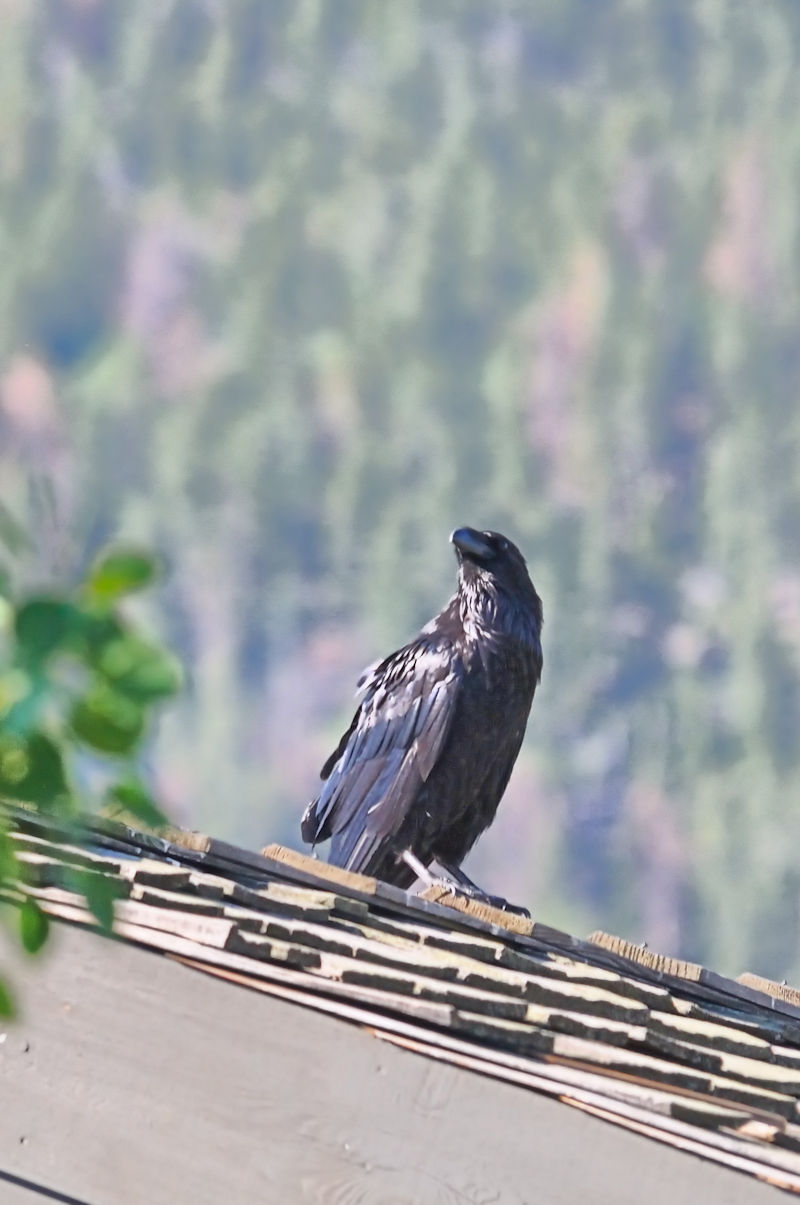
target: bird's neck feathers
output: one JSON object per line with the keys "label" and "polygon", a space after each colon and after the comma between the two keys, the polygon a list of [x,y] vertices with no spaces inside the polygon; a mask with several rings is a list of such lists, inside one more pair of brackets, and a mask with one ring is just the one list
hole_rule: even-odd
{"label": "bird's neck feathers", "polygon": [[459,576],[459,590],[456,597],[461,623],[468,640],[481,640],[493,643],[504,638],[512,638],[527,644],[539,646],[542,617],[541,601],[531,583],[527,582],[527,589],[519,594],[505,590],[501,584],[487,574],[473,571],[467,574],[462,570]]}

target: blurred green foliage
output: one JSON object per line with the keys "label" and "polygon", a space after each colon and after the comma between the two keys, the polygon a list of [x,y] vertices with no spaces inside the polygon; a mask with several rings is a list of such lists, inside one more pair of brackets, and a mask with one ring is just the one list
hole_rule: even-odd
{"label": "blurred green foliage", "polygon": [[[15,884],[26,881],[25,868],[14,854],[2,808],[3,800],[29,806],[52,816],[60,831],[68,830],[76,844],[82,841],[80,816],[95,802],[147,826],[166,824],[167,819],[138,775],[140,749],[151,725],[153,708],[177,691],[182,680],[178,663],[162,646],[141,637],[135,624],[118,606],[125,598],[156,580],[157,564],[151,556],[137,549],[117,547],[101,553],[77,588],[18,595],[11,585],[12,575],[6,570],[0,595],[0,889],[15,894]],[[33,897],[26,897],[12,914],[23,948],[33,955],[46,943],[49,922]],[[103,926],[110,928],[113,913],[107,887],[100,877],[74,869],[72,879]],[[0,985],[0,1017],[14,1010],[9,989]],[[18,551],[24,540],[4,538],[7,556]],[[21,528],[7,521],[8,531],[21,534]]]}
{"label": "blurred green foliage", "polygon": [[[546,608],[545,674],[524,752],[496,825],[478,846],[471,869],[490,889],[529,903],[537,916],[579,932],[601,927],[725,969],[800,978],[800,754],[800,410],[798,406],[800,7],[792,0],[757,5],[663,0],[444,0],[387,5],[376,0],[239,0],[226,6],[195,0],[14,0],[0,21],[0,246],[0,480],[36,547],[31,589],[119,536],[165,552],[170,582],[140,613],[191,665],[187,691],[160,726],[154,750],[159,791],[182,821],[249,843],[298,840],[297,819],[348,710],[359,667],[403,641],[441,605],[455,578],[446,534],[460,523],[504,529],[525,549]],[[159,678],[136,651],[74,627],[71,601],[50,619],[91,656],[90,673],[71,718],[74,733],[113,749],[136,741],[144,694]],[[29,657],[42,641],[32,612]]]}

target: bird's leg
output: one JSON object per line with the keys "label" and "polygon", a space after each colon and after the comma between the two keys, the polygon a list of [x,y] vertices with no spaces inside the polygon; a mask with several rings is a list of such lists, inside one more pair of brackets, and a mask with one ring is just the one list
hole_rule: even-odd
{"label": "bird's leg", "polygon": [[471,880],[459,866],[437,859],[439,865],[463,894],[502,910],[526,917],[530,917],[530,912],[523,907],[512,905],[503,897],[495,896],[485,892]]}
{"label": "bird's leg", "polygon": [[458,866],[447,862],[439,861],[439,864],[449,877],[450,876],[456,884],[467,892],[476,894],[480,896],[486,896],[485,892],[467,876],[465,872]]}
{"label": "bird's leg", "polygon": [[528,909],[510,904],[505,898],[486,893],[471,880],[461,868],[437,859],[437,864],[444,871],[444,875],[434,875],[411,850],[404,850],[398,855],[427,887],[432,885],[445,888],[453,894],[459,893],[502,910],[526,917],[531,917]]}
{"label": "bird's leg", "polygon": [[446,880],[441,879],[433,874],[409,848],[400,853],[399,858],[406,863],[414,873],[426,886],[437,885],[446,886],[451,892],[455,893],[455,884]]}

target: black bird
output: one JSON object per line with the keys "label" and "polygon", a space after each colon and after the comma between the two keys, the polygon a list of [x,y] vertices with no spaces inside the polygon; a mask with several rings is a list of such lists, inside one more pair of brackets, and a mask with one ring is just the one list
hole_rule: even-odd
{"label": "black bird", "polygon": [[407,888],[419,877],[435,880],[427,868],[434,861],[459,888],[491,902],[506,903],[479,890],[459,868],[480,834],[492,823],[521,746],[532,700],[542,670],[542,605],[517,546],[498,533],[464,527],[451,533],[459,564],[458,592],[412,641],[365,671],[358,684],[362,700],[347,731],[320,772],[325,785],[306,810],[301,823],[302,840],[313,844],[332,838],[329,862]]}

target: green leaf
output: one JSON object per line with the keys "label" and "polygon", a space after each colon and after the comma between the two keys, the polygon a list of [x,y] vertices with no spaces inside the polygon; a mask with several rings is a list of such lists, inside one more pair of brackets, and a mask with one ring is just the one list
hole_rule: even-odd
{"label": "green leaf", "polygon": [[133,778],[127,778],[110,787],[107,793],[108,798],[119,804],[136,819],[152,828],[159,828],[169,823],[168,819],[150,794],[139,781]]}
{"label": "green leaf", "polygon": [[91,599],[104,605],[112,604],[123,595],[143,589],[154,581],[158,574],[159,565],[154,557],[143,551],[132,548],[111,548],[101,553],[92,567],[87,580],[87,590]]}
{"label": "green leaf", "polygon": [[44,808],[52,810],[60,807],[69,792],[61,751],[50,738],[39,732],[33,732],[26,736],[18,736],[0,732],[0,793],[12,798],[40,804]]}
{"label": "green leaf", "polygon": [[141,707],[103,682],[97,682],[86,696],[75,704],[70,715],[70,725],[75,735],[88,746],[97,751],[114,755],[126,755],[134,749],[141,737],[144,729],[144,717]]}
{"label": "green leaf", "polygon": [[0,977],[0,1018],[10,1020],[16,1018],[17,1012],[16,1005],[12,994],[6,982]]}
{"label": "green leaf", "polygon": [[99,613],[88,611],[83,612],[86,625],[85,629],[89,656],[93,663],[100,657],[108,644],[119,639],[125,635],[125,627],[117,616],[109,612],[103,611]]}
{"label": "green leaf", "polygon": [[84,895],[89,909],[98,921],[102,928],[109,933],[113,930],[114,910],[114,901],[122,895],[118,886],[114,880],[99,874],[90,872],[81,872],[78,877],[80,891]]}
{"label": "green leaf", "polygon": [[146,703],[175,694],[180,687],[182,678],[180,665],[172,655],[134,636],[126,634],[105,644],[96,662],[97,669],[107,677],[115,689],[135,701]]}
{"label": "green leaf", "polygon": [[40,663],[59,648],[79,646],[85,633],[85,620],[80,611],[72,604],[56,598],[42,596],[30,599],[16,612],[15,631],[22,658],[35,664]]}
{"label": "green leaf", "polygon": [[31,898],[26,898],[20,909],[20,934],[23,946],[28,953],[35,954],[40,950],[47,940],[49,932],[49,920],[36,901]]}

